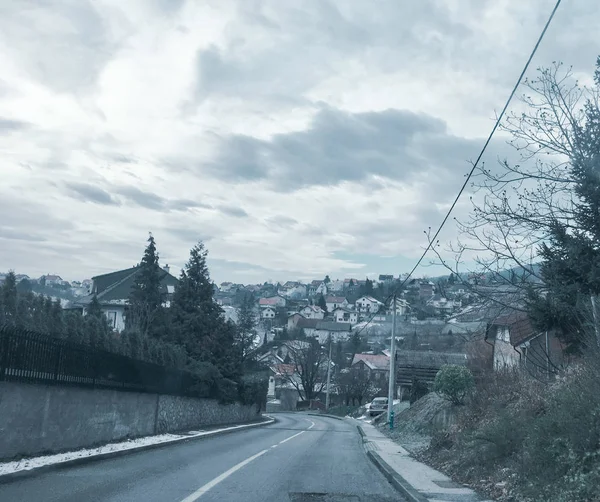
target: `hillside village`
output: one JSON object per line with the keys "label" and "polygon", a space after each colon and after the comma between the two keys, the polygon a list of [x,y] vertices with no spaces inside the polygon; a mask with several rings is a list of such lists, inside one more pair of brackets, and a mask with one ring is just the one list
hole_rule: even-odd
{"label": "hillside village", "polygon": [[[415,377],[430,387],[438,369],[448,363],[467,365],[475,372],[497,368],[524,366],[536,371],[545,366],[543,353],[553,364],[561,364],[564,348],[554,336],[546,337],[534,329],[531,320],[517,308],[498,308],[489,298],[510,296],[512,289],[505,284],[498,284],[483,275],[465,277],[411,278],[382,274],[376,279],[331,279],[327,277],[306,282],[288,281],[282,283],[244,284],[225,282],[213,286],[213,299],[220,306],[224,318],[238,325],[241,309],[249,309],[252,319],[250,347],[260,362],[268,367],[271,375],[268,395],[271,409],[295,409],[302,401],[317,407],[324,402],[326,358],[321,361],[321,373],[308,397],[300,382],[298,364],[293,364],[294,347],[303,340],[315,339],[322,348],[331,343],[335,348],[335,356],[331,362],[334,376],[330,398],[337,404],[361,401],[376,395],[386,395],[394,308],[396,312],[396,338],[399,364],[396,378],[398,398],[407,398],[415,389]],[[18,292],[48,296],[60,302],[64,311],[85,315],[91,302],[97,300],[116,337],[126,329],[128,299],[139,272],[138,266],[79,281],[68,282],[53,273],[35,279],[23,274],[15,275]],[[159,269],[160,284],[165,308],[169,305],[178,283],[167,264]],[[343,372],[345,368],[358,369],[363,376],[365,391],[356,395],[357,384],[343,392]],[[0,286],[7,275],[0,274]],[[395,306],[391,298],[396,293]]]}

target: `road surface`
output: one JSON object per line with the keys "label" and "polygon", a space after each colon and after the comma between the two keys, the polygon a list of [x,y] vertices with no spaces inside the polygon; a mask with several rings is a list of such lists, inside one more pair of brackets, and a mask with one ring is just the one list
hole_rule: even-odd
{"label": "road surface", "polygon": [[240,431],[208,439],[187,442],[49,472],[0,485],[0,501],[97,502],[217,502],[390,502],[403,500],[365,455],[355,426],[345,421],[303,414],[277,414],[278,421],[272,425]]}

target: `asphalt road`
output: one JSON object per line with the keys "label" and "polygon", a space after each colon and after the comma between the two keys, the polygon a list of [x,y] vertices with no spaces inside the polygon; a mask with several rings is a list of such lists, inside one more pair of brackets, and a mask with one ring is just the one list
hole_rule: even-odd
{"label": "asphalt road", "polygon": [[356,427],[347,422],[324,417],[296,414],[277,414],[277,423],[264,427],[250,429],[208,439],[187,442],[50,472],[0,485],[0,501],[97,502],[196,502],[360,502],[387,502],[403,500],[365,455]]}

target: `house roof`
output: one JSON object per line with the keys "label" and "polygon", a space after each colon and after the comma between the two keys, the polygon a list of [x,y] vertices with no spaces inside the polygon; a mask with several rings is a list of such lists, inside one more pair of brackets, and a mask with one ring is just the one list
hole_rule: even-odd
{"label": "house roof", "polygon": [[352,365],[362,361],[372,370],[389,370],[390,362],[389,356],[382,354],[374,355],[376,354],[355,354],[352,363]]}
{"label": "house roof", "polygon": [[326,298],[326,303],[342,303],[347,300],[344,298],[346,297],[341,297],[331,296]]}
{"label": "house roof", "polygon": [[331,312],[341,311],[351,313],[356,313],[356,311],[347,307],[343,307],[339,306],[341,307],[337,307]]}
{"label": "house roof", "polygon": [[296,327],[301,328],[312,328],[312,329],[316,328],[318,323],[321,322],[319,319],[308,319],[303,317],[298,320]]}
{"label": "house roof", "polygon": [[465,365],[467,360],[466,354],[460,353],[445,353],[428,351],[397,350],[397,367],[410,367],[433,368],[439,368],[446,364]]}
{"label": "house roof", "polygon": [[357,302],[364,299],[369,301],[372,302],[381,304],[381,302],[373,297],[368,295],[366,295],[361,297],[356,300]]}
{"label": "house roof", "polygon": [[[81,299],[78,303],[89,303],[95,294],[100,303],[112,303],[119,302],[124,303],[128,299],[135,281],[135,277],[142,269],[138,266],[118,271],[93,277],[93,287],[92,294]],[[161,294],[168,294],[170,290],[169,286],[176,286],[179,280],[163,269],[159,267],[159,273]]]}
{"label": "house roof", "polygon": [[504,326],[509,328],[509,332],[511,345],[516,346],[526,341],[530,338],[538,334],[538,333],[534,328],[528,315],[525,312],[515,311],[512,313],[498,317],[489,324],[492,326]]}
{"label": "house roof", "polygon": [[347,323],[341,323],[329,321],[319,321],[315,328],[318,330],[329,331],[346,332],[350,332],[352,327]]}
{"label": "house roof", "polygon": [[260,298],[259,301],[259,305],[276,305],[278,302],[282,297],[278,296],[272,296],[274,297],[264,298]]}
{"label": "house roof", "polygon": [[287,364],[281,363],[283,364],[276,364],[271,366],[271,370],[277,375],[291,375],[295,373],[295,368],[293,364]]}
{"label": "house roof", "polygon": [[392,275],[380,274],[378,280],[380,281],[393,280],[394,276]]}
{"label": "house roof", "polygon": [[320,284],[324,281],[318,280],[315,280],[311,281],[310,285],[316,287],[320,286]]}
{"label": "house roof", "polygon": [[61,277],[57,275],[53,275],[49,274],[49,275],[42,276],[46,281],[51,280],[57,281],[62,279]]}
{"label": "house roof", "polygon": [[301,310],[309,309],[316,313],[323,313],[323,311],[321,308],[321,307],[314,305],[305,305]]}

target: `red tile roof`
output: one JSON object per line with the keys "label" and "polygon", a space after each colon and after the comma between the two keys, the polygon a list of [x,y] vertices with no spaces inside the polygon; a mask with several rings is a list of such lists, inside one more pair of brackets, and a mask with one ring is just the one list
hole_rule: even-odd
{"label": "red tile roof", "polygon": [[359,362],[359,361],[363,361],[370,369],[377,370],[389,370],[390,361],[389,357],[383,354],[376,355],[374,354],[355,354],[352,364],[353,365]]}
{"label": "red tile roof", "polygon": [[273,297],[269,298],[261,298],[259,301],[259,305],[276,305],[278,302],[279,298],[277,297]]}

